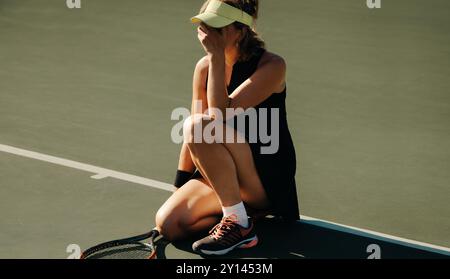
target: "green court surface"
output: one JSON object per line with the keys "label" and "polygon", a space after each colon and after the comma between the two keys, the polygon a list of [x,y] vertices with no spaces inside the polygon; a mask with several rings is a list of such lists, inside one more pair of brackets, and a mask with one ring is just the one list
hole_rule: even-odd
{"label": "green court surface", "polygon": [[[76,244],[84,248],[102,241],[141,233],[152,227],[155,212],[171,193],[164,189],[173,179],[180,146],[172,142],[170,135],[174,122],[170,118],[173,108],[190,106],[193,67],[204,52],[197,41],[195,28],[187,20],[199,10],[202,1],[119,0],[82,0],[82,8],[70,10],[61,0],[0,0],[0,246],[0,258],[67,258],[67,245]],[[288,66],[288,120],[297,151],[298,170],[297,177],[301,214],[316,217],[286,226],[275,219],[265,219],[257,226],[261,242],[255,249],[234,252],[228,257],[259,258],[368,258],[371,254],[367,246],[378,245],[382,258],[449,257],[450,231],[450,46],[450,2],[443,0],[422,1],[414,0],[382,1],[382,9],[369,10],[365,0],[334,1],[329,0],[283,1],[262,1],[258,27],[270,50],[284,57]],[[171,258],[199,258],[190,249],[191,239],[178,243],[160,243],[159,257]]]}

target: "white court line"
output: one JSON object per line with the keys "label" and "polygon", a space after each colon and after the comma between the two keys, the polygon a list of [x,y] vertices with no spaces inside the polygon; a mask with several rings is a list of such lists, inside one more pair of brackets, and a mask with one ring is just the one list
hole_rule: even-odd
{"label": "white court line", "polygon": [[53,156],[43,154],[18,148],[6,145],[0,144],[0,151],[12,154],[34,159],[55,164],[89,172],[95,174],[90,177],[96,179],[102,179],[108,177],[114,178],[125,181],[143,185],[150,187],[168,191],[174,191],[174,186],[165,183],[150,179],[120,172],[112,170],[78,162]]}
{"label": "white court line", "polygon": [[[102,179],[108,177],[163,190],[168,191],[172,191],[175,189],[173,185],[166,183],[146,178],[128,174],[79,162],[61,158],[40,153],[22,149],[11,146],[0,144],[0,151],[20,156],[34,159],[67,167],[85,171],[93,174],[90,178],[97,179]],[[414,248],[420,249],[450,256],[450,248],[412,240],[386,234],[336,223],[324,220],[301,215],[302,223],[309,224],[325,228],[336,230],[361,236],[369,237]]]}

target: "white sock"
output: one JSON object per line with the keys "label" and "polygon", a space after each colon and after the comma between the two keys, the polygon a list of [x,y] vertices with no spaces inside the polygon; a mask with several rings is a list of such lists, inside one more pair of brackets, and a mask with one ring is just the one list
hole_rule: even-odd
{"label": "white sock", "polygon": [[229,207],[222,207],[224,217],[228,217],[232,215],[236,215],[236,222],[241,226],[245,228],[247,228],[249,224],[248,222],[248,218],[246,210],[244,205],[243,202],[241,202],[237,204]]}

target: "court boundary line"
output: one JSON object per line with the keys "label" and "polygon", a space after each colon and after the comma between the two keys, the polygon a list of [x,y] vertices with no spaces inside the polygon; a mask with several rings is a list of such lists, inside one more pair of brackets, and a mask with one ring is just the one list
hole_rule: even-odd
{"label": "court boundary line", "polygon": [[[171,192],[176,189],[173,185],[155,180],[113,170],[62,158],[2,144],[0,144],[0,151],[6,153],[67,167],[92,173],[91,179],[103,179],[109,177],[116,179],[146,186],[148,187]],[[355,227],[312,217],[301,215],[300,223],[303,223],[360,236],[368,237],[379,240],[417,249],[450,256],[450,248],[413,240],[365,229]]]}
{"label": "court boundary line", "polygon": [[137,184],[139,184],[155,188],[162,190],[171,191],[174,189],[174,186],[159,181],[125,173],[104,168],[71,160],[27,150],[7,145],[0,144],[0,151],[16,155],[50,163],[63,166],[88,172],[93,173],[91,178],[96,179],[103,179],[109,177]]}

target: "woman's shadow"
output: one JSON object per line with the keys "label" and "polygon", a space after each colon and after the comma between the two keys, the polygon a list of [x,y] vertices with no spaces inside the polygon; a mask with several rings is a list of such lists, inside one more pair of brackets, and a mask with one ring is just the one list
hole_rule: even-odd
{"label": "woman's shadow", "polygon": [[[280,219],[272,218],[264,218],[255,223],[255,226],[259,241],[257,246],[249,249],[237,249],[224,256],[215,256],[199,255],[204,258],[218,258],[216,259],[237,258],[294,258],[296,259],[304,257],[298,241],[299,234],[301,233],[301,223],[287,223]],[[192,249],[192,243],[208,234],[204,232],[183,241],[178,241],[171,243],[176,249],[189,253],[196,254]],[[162,259],[166,258],[165,253],[165,248],[169,243],[163,239],[157,242],[157,252],[158,258]]]}
{"label": "woman's shadow", "polygon": [[[362,259],[373,258],[373,245],[379,246],[381,258],[449,258],[443,254],[409,244],[368,233],[320,220],[306,220],[294,222],[286,222],[281,219],[266,217],[255,222],[255,226],[259,240],[258,246],[248,249],[237,249],[224,256],[208,256],[195,254],[191,247],[193,242],[205,236],[207,232],[198,235],[187,240],[171,243],[183,256],[188,258],[195,257],[224,259],[228,258],[267,259],[290,259],[313,258],[332,259],[345,258]],[[169,242],[162,239],[160,243],[157,242],[157,254],[159,258],[166,258],[165,249]]]}

